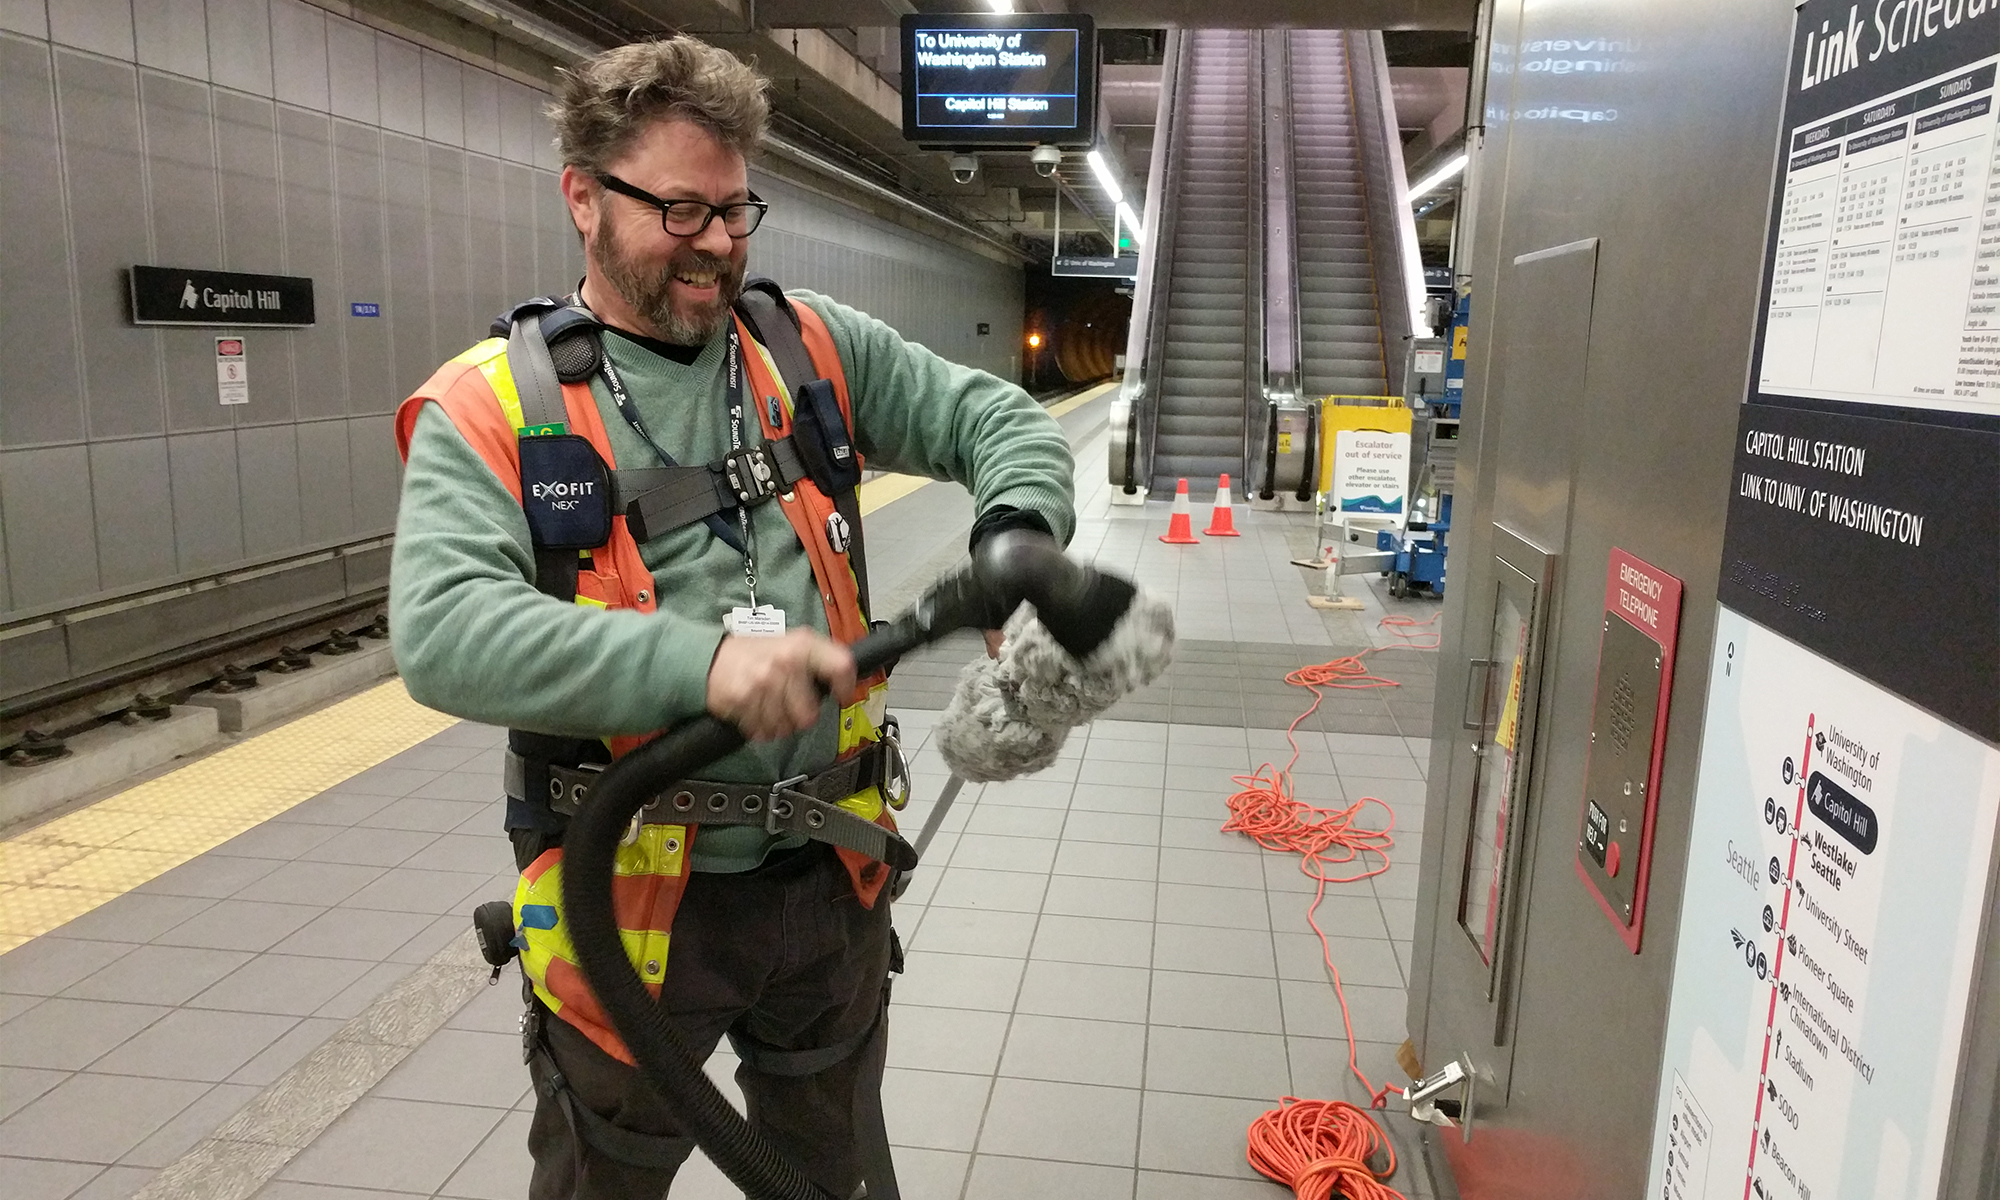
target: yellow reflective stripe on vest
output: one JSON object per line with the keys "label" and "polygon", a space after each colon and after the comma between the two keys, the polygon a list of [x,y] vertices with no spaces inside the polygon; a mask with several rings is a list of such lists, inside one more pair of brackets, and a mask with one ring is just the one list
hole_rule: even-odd
{"label": "yellow reflective stripe on vest", "polygon": [[493,337],[477,343],[454,358],[452,362],[477,366],[486,379],[506,418],[509,428],[519,430],[525,423],[517,387],[513,379],[507,357],[507,342],[505,338]]}
{"label": "yellow reflective stripe on vest", "polygon": [[[758,353],[771,379],[778,381],[783,391],[798,386],[798,382],[786,380],[778,368],[774,360],[764,345],[753,337],[749,341]],[[792,396],[786,395],[780,398],[784,412],[788,419],[793,411]]]}
{"label": "yellow reflective stripe on vest", "polygon": [[[520,877],[514,899],[514,923],[522,942],[520,962],[537,995],[553,1011],[559,1011],[563,1002],[546,986],[551,963],[557,959],[574,966],[578,958],[562,915],[563,862],[557,861],[532,880],[525,873]],[[624,878],[652,875],[679,877],[686,868],[686,827],[681,825],[645,825],[634,843],[619,846],[615,856],[614,876]],[[645,982],[656,985],[662,980],[671,931],[620,928],[619,933],[629,960]]]}

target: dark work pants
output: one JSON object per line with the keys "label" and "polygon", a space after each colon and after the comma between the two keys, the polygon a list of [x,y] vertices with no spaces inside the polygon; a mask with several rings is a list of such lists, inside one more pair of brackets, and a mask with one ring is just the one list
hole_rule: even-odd
{"label": "dark work pants", "polygon": [[[660,998],[698,1058],[704,1058],[731,1029],[771,1048],[794,1051],[834,1045],[858,1037],[878,1018],[890,962],[890,905],[886,890],[872,910],[862,908],[835,853],[818,842],[750,874],[694,874],[675,918]],[[852,1195],[864,1176],[854,1139],[856,1085],[869,1056],[858,1051],[815,1075],[782,1077],[762,1074],[741,1063],[736,1072],[751,1123],[836,1197]],[[652,1200],[665,1196],[677,1169],[628,1165],[577,1139],[547,1080],[547,1059],[532,1065],[538,1099],[528,1138],[534,1164],[529,1200]],[[640,1133],[678,1137],[684,1133],[657,1092],[635,1069],[604,1053],[566,1021],[550,1016],[543,1023],[549,1056],[577,1099],[616,1125]]]}

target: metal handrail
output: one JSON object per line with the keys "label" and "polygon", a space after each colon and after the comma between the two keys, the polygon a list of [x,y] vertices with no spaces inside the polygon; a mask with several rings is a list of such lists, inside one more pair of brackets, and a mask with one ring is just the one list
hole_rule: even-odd
{"label": "metal handrail", "polygon": [[[1270,321],[1267,283],[1271,255],[1265,241],[1270,232],[1269,206],[1273,194],[1288,195],[1290,188],[1270,188],[1268,163],[1270,111],[1268,102],[1274,94],[1268,74],[1271,68],[1270,39],[1284,35],[1274,31],[1260,31],[1252,35],[1247,75],[1249,112],[1247,153],[1246,238],[1246,305],[1244,335],[1244,397],[1239,474],[1249,480],[1262,411],[1266,407],[1267,339]],[[1276,95],[1283,95],[1281,82]]]}
{"label": "metal handrail", "polygon": [[1302,389],[1302,336],[1298,287],[1296,177],[1292,130],[1290,37],[1286,31],[1272,29],[1259,37],[1263,68],[1255,74],[1263,82],[1262,118],[1254,144],[1261,147],[1263,169],[1252,166],[1253,186],[1262,192],[1253,210],[1263,216],[1262,236],[1252,240],[1262,251],[1257,348],[1260,365],[1257,392],[1262,401],[1264,420],[1245,419],[1246,466],[1261,459],[1267,476],[1257,484],[1258,495],[1268,499],[1276,486],[1274,446],[1257,453],[1254,439],[1275,437],[1278,406],[1296,399]]}
{"label": "metal handrail", "polygon": [[1144,220],[1147,226],[1141,248],[1140,273],[1134,288],[1135,305],[1128,334],[1126,372],[1109,414],[1108,474],[1111,485],[1130,495],[1145,487],[1150,480],[1139,478],[1142,460],[1150,471],[1152,434],[1156,429],[1162,340],[1166,329],[1167,294],[1171,273],[1170,252],[1176,224],[1179,172],[1173,165],[1173,136],[1181,103],[1179,83],[1191,41],[1177,28],[1168,31],[1156,117],[1155,150],[1149,165]]}

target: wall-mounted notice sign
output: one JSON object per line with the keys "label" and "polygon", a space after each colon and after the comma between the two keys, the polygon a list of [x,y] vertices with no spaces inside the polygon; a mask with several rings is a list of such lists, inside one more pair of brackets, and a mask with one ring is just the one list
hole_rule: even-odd
{"label": "wall-mounted notice sign", "polygon": [[931,145],[1032,144],[1088,145],[1094,138],[1097,62],[1093,23],[1090,17],[1035,13],[1013,15],[906,15],[901,20],[904,138]]}
{"label": "wall-mounted notice sign", "polygon": [[247,404],[249,400],[247,373],[247,358],[243,339],[232,337],[217,337],[215,341],[218,390],[220,403],[225,406]]}
{"label": "wall-mounted notice sign", "polygon": [[1976,968],[1994,936],[1987,910],[2000,799],[2000,147],[1996,147],[1995,67],[2000,67],[2000,4],[1945,0],[1868,8],[1848,0],[1807,0],[1798,9],[1765,269],[1765,304],[1750,394],[1739,421],[1703,733],[1647,1195],[1665,1200],[1932,1200],[1941,1194],[1955,1115]]}
{"label": "wall-mounted notice sign", "polygon": [[132,321],[142,325],[227,325],[308,326],[315,323],[313,281],[309,278],[135,265],[128,271]]}

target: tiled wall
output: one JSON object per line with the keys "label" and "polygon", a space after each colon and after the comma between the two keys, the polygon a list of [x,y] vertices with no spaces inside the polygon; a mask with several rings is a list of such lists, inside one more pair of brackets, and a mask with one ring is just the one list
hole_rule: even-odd
{"label": "tiled wall", "polygon": [[[581,272],[580,252],[554,182],[555,162],[533,88],[295,0],[0,0],[0,314],[0,621],[367,538],[392,529],[399,478],[390,425],[396,401],[471,341],[509,300],[569,286]],[[938,243],[759,172],[755,185],[776,207],[753,246],[753,270],[869,310],[946,355],[1007,374],[1020,336],[1022,273]],[[145,329],[129,323],[123,271],[136,262],[313,277],[319,322],[308,330],[247,330],[251,403],[220,406],[211,363],[215,329]],[[350,302],[379,303],[380,318],[351,318]]]}

